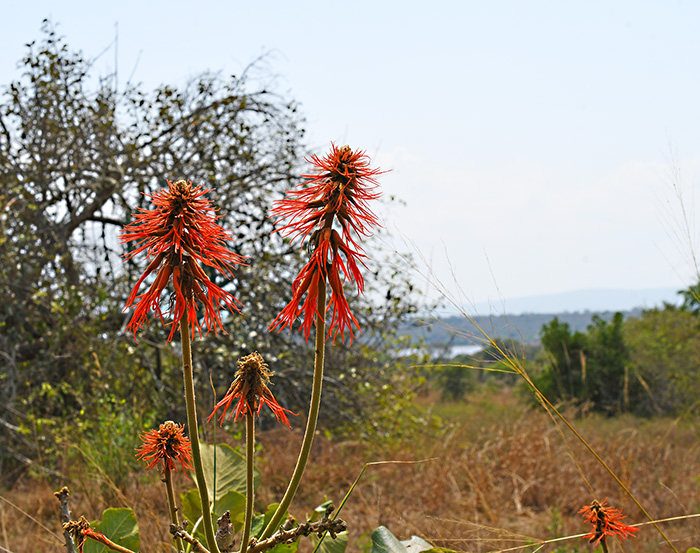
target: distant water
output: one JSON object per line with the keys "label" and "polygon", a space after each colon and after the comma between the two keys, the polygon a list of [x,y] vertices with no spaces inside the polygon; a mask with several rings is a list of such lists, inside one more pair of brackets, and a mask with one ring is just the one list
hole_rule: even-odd
{"label": "distant water", "polygon": [[449,349],[449,357],[453,358],[459,355],[472,355],[482,350],[482,346],[476,345],[459,345],[455,346],[451,346]]}
{"label": "distant water", "polygon": [[[477,345],[456,345],[454,346],[450,346],[446,348],[434,348],[431,352],[431,357],[435,358],[439,357],[445,359],[451,359],[459,355],[472,355],[482,350],[484,347]],[[426,348],[419,351],[413,349],[399,351],[399,356],[403,356],[414,355],[418,353],[423,354],[427,353]]]}

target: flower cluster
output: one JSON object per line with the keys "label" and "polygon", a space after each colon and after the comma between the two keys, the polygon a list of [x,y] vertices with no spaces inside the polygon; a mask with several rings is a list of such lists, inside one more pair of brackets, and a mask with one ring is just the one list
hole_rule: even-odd
{"label": "flower cluster", "polygon": [[[227,249],[225,242],[231,238],[230,233],[217,224],[218,217],[209,199],[204,196],[209,191],[184,180],[173,182],[168,180],[168,188],[160,190],[151,196],[154,210],[141,209],[133,222],[124,228],[121,237],[123,243],[136,241],[135,249],[125,256],[127,260],[145,251],[151,262],[134,287],[127,301],[126,310],[135,305],[134,313],[127,328],[135,334],[148,320],[148,311],[153,310],[162,321],[161,297],[172,276],[173,292],[169,297],[170,305],[169,313],[173,319],[168,341],[172,340],[174,333],[185,316],[194,334],[195,329],[202,333],[197,313],[196,299],[205,307],[204,320],[208,331],[220,329],[224,331],[218,308],[222,304],[231,310],[238,311],[237,300],[229,293],[212,282],[201,265],[207,266],[233,278],[233,267],[246,261],[243,257]],[[139,295],[138,291],[145,280],[152,273],[156,274],[155,279],[145,292]]]}
{"label": "flower cluster", "polygon": [[158,430],[153,430],[143,433],[140,437],[144,444],[137,451],[136,457],[148,463],[147,470],[157,466],[161,472],[170,471],[175,468],[175,461],[179,461],[185,473],[185,469],[193,470],[191,445],[189,440],[184,434],[184,425],[179,425],[171,421],[167,421],[160,425]]}
{"label": "flower cluster", "polygon": [[591,504],[582,508],[579,512],[587,523],[591,524],[592,528],[591,532],[583,536],[596,546],[601,543],[605,543],[607,536],[618,536],[622,541],[626,540],[628,536],[632,536],[639,529],[620,522],[624,517],[620,510],[606,505],[606,501],[599,502],[594,500]]}
{"label": "flower cluster", "polygon": [[[369,157],[362,151],[352,151],[349,146],[337,147],[332,144],[330,153],[322,158],[314,156],[307,160],[316,168],[313,174],[302,175],[306,180],[299,189],[288,192],[287,197],[276,202],[271,214],[287,224],[277,230],[293,240],[299,238],[303,244],[307,238],[311,257],[294,281],[292,299],[272,323],[270,329],[291,328],[297,318],[303,314],[302,328],[307,341],[315,319],[320,284],[322,280],[330,285],[331,295],[327,310],[333,310],[327,337],[344,337],[346,330],[353,339],[353,326],[359,330],[359,324],[351,312],[343,290],[344,281],[354,281],[359,295],[364,289],[364,282],[359,266],[364,266],[365,255],[358,242],[360,236],[369,236],[373,227],[380,226],[377,217],[370,209],[367,202],[378,198],[376,176],[383,172],[370,167]],[[337,220],[341,233],[332,227]]]}
{"label": "flower cluster", "polygon": [[223,399],[217,403],[208,420],[212,419],[219,408],[223,408],[219,421],[222,426],[225,419],[227,411],[235,400],[237,400],[235,406],[230,414],[235,422],[246,415],[260,414],[263,405],[267,405],[275,415],[279,421],[292,428],[285,413],[295,414],[280,406],[267,386],[273,374],[259,353],[255,352],[243,357],[237,361],[238,369],[230,386]]}

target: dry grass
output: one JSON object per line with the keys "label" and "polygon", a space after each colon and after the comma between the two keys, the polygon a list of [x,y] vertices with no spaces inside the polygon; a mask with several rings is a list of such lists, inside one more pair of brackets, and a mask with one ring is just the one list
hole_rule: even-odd
{"label": "dry grass", "polygon": [[[331,442],[318,436],[311,464],[292,510],[299,519],[328,497],[338,504],[366,461],[433,459],[422,463],[370,466],[342,512],[353,534],[349,551],[362,551],[373,528],[385,524],[402,540],[416,533],[437,544],[461,551],[483,552],[523,544],[523,536],[542,539],[586,531],[576,511],[596,497],[623,509],[629,523],[645,521],[639,511],[583,447],[569,438],[568,447],[546,414],[526,410],[503,392],[490,398],[500,404],[480,420],[473,411],[484,399],[449,406],[452,420],[449,430],[439,436],[422,436],[413,443],[395,444],[391,451],[355,442]],[[645,421],[631,418],[605,419],[595,417],[578,420],[577,427],[630,488],[653,516],[660,518],[697,513],[700,506],[700,458],[696,425],[665,420]],[[168,551],[164,491],[154,475],[138,475],[118,492],[104,486],[101,491],[88,490],[79,477],[80,471],[73,471],[71,507],[74,514],[97,519],[106,506],[130,506],[136,510],[141,530],[143,551]],[[260,435],[264,450],[259,465],[263,474],[263,485],[257,496],[258,508],[279,498],[296,458],[301,435],[280,429]],[[57,551],[61,544],[46,531],[8,505],[0,501],[0,546],[14,553]],[[52,493],[59,485],[25,479],[2,495],[60,535],[56,502]],[[700,544],[700,519],[691,519],[663,525],[679,552]],[[645,526],[625,547],[626,551],[663,551],[670,550],[651,526]],[[558,552],[589,551],[590,547],[580,538],[559,545]],[[191,488],[191,483],[179,481],[180,491]],[[617,542],[610,550],[622,550]]]}

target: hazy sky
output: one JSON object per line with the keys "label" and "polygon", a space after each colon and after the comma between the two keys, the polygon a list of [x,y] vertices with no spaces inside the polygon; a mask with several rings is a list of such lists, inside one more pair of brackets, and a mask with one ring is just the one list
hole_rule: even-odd
{"label": "hazy sky", "polygon": [[[400,197],[406,204],[379,209],[398,249],[416,249],[451,291],[454,274],[467,300],[476,302],[589,288],[652,288],[689,286],[695,279],[691,244],[684,236],[689,225],[692,244],[697,240],[693,194],[700,179],[700,2],[572,2],[470,1],[390,2],[356,0],[351,2],[234,1],[46,2],[13,2],[0,37],[0,84],[19,76],[17,65],[29,41],[40,38],[41,19],[49,16],[70,45],[92,58],[110,45],[118,22],[118,71],[122,83],[130,77],[149,89],[161,83],[183,84],[188,77],[207,70],[238,74],[255,58],[268,51],[265,68],[276,76],[276,89],[301,103],[311,148],[322,154],[331,141],[367,150],[377,165],[392,171],[381,179],[386,196]],[[688,227],[672,186],[675,169],[680,170]],[[106,75],[114,69],[114,50],[97,60],[96,71]]]}

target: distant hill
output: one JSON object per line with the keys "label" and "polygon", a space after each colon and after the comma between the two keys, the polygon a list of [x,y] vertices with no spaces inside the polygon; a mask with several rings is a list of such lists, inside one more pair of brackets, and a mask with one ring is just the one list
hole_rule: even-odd
{"label": "distant hill", "polygon": [[507,313],[513,315],[532,313],[547,314],[569,312],[603,312],[630,311],[638,308],[642,309],[660,306],[665,302],[672,303],[679,303],[678,288],[665,288],[641,289],[585,289],[566,292],[523,297],[510,298],[479,303],[466,307],[465,312],[470,313]]}
{"label": "distant hill", "polygon": [[[430,346],[456,346],[482,344],[483,336],[475,325],[477,325],[492,338],[510,339],[529,344],[538,342],[541,328],[556,317],[562,322],[567,322],[573,331],[586,331],[595,314],[608,321],[614,316],[615,311],[581,311],[583,312],[545,313],[528,313],[517,315],[473,316],[473,323],[462,316],[451,316],[428,320],[416,320],[412,325],[404,327],[403,332],[413,337],[416,341],[421,339]],[[622,311],[625,318],[641,315],[641,309]]]}

